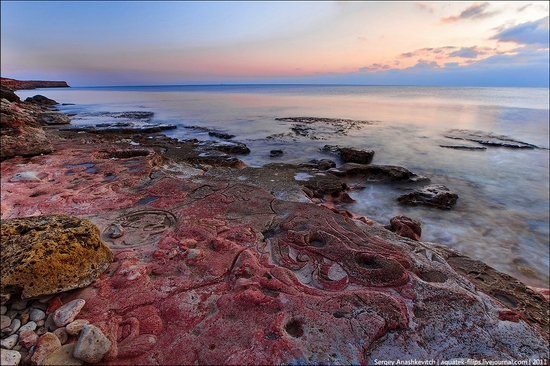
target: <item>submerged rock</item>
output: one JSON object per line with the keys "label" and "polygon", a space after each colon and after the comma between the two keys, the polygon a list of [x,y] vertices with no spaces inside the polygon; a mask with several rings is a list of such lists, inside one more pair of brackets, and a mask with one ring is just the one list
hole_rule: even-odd
{"label": "submerged rock", "polygon": [[368,150],[356,148],[341,147],[332,145],[325,145],[321,150],[335,153],[339,154],[340,157],[344,163],[370,164],[372,160],[375,153],[373,150]]}
{"label": "submerged rock", "polygon": [[402,195],[397,198],[397,201],[403,204],[416,205],[420,204],[443,209],[451,209],[458,199],[458,195],[452,192],[446,187],[443,185],[433,184],[421,188],[407,194]]}
{"label": "submerged rock", "polygon": [[350,163],[346,163],[339,167],[330,169],[327,172],[340,177],[360,177],[368,181],[384,181],[407,182],[407,181],[414,182],[424,180],[428,180],[427,178],[417,175],[402,167],[397,166],[365,164]]}
{"label": "submerged rock", "polygon": [[16,218],[2,220],[1,233],[2,243],[1,294],[3,303],[10,299],[12,295],[20,293],[22,299],[57,293],[89,285],[112,263],[113,255],[110,249],[101,241],[99,229],[89,221],[65,215],[58,214]]}
{"label": "submerged rock", "polygon": [[457,130],[451,130],[445,137],[453,139],[463,140],[467,140],[480,143],[484,145],[505,147],[514,148],[523,148],[534,149],[538,146],[531,144],[515,140],[507,136],[500,135],[496,135],[479,131]]}
{"label": "submerged rock", "polygon": [[42,95],[34,95],[36,96],[26,98],[25,101],[27,103],[32,103],[46,105],[54,105],[58,104],[55,100],[48,98]]}

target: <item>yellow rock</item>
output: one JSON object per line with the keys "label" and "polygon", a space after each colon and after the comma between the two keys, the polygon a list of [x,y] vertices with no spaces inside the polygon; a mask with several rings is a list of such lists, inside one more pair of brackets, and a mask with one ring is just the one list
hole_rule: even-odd
{"label": "yellow rock", "polygon": [[6,303],[13,294],[21,294],[22,300],[38,296],[57,293],[87,286],[93,282],[101,273],[105,271],[113,260],[113,253],[100,238],[100,230],[91,221],[61,214],[54,214],[1,220],[1,304]]}

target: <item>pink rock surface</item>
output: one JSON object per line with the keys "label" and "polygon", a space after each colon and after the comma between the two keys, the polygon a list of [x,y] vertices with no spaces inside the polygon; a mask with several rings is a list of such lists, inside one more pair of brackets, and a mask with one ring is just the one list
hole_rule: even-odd
{"label": "pink rock surface", "polygon": [[74,320],[81,310],[85,304],[85,300],[81,299],[76,299],[67,303],[59,308],[54,312],[53,319],[54,322],[57,327],[62,327],[70,323]]}
{"label": "pink rock surface", "polygon": [[[516,280],[438,244],[425,243],[398,236],[378,224],[362,222],[313,204],[278,200],[263,189],[235,181],[224,181],[202,175],[183,179],[172,171],[163,169],[163,158],[146,148],[122,154],[100,145],[81,144],[64,140],[64,151],[26,160],[12,159],[9,164],[2,164],[2,218],[51,213],[77,214],[94,222],[102,230],[102,238],[115,252],[115,260],[93,285],[60,295],[64,303],[77,299],[87,301],[78,315],[100,329],[113,345],[101,364],[270,364],[293,363],[373,364],[375,360],[416,359],[448,360],[455,358],[483,360],[523,359],[548,357],[547,304],[544,298]],[[27,169],[49,174],[38,182],[8,182],[11,176]]]}

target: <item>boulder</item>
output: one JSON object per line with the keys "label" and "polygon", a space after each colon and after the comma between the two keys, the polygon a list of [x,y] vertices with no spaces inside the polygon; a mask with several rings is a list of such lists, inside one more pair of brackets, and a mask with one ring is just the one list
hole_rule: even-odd
{"label": "boulder", "polygon": [[430,206],[443,209],[451,209],[458,199],[458,194],[451,192],[445,185],[433,184],[421,188],[412,192],[402,195],[397,198],[397,201],[403,204],[414,205],[418,205],[418,204]]}
{"label": "boulder", "polygon": [[70,216],[53,214],[30,217],[25,217],[2,220],[1,232],[2,244],[1,293],[2,304],[15,294],[21,294],[21,298],[25,299],[42,295],[52,294],[90,285],[109,265],[113,259],[113,255],[110,249],[101,241],[99,229],[88,220]]}
{"label": "boulder", "polygon": [[70,118],[66,115],[60,112],[56,111],[49,111],[47,112],[43,112],[38,115],[36,119],[37,122],[43,125],[57,125],[70,124],[71,122]]}
{"label": "boulder", "polygon": [[34,117],[28,112],[3,100],[1,104],[0,126],[1,130],[0,157],[2,159],[17,156],[30,156],[51,153],[53,148],[44,131],[37,125]]}
{"label": "boulder", "polygon": [[409,238],[414,240],[419,241],[421,234],[421,223],[418,221],[405,216],[400,215],[390,219],[390,225],[386,226],[387,229],[392,231],[401,236]]}
{"label": "boulder", "polygon": [[397,166],[349,163],[345,163],[339,167],[327,170],[327,172],[340,177],[359,177],[368,181],[382,181],[405,182],[415,182],[421,180],[426,180],[427,178],[417,175],[402,167]]}
{"label": "boulder", "polygon": [[9,101],[10,102],[17,102],[17,103],[21,102],[20,98],[14,93],[13,89],[3,85],[1,85],[0,97]]}
{"label": "boulder", "polygon": [[27,103],[33,103],[43,105],[54,105],[59,104],[54,100],[46,97],[42,95],[34,95],[36,96],[26,98],[25,101]]}
{"label": "boulder", "polygon": [[327,151],[339,154],[340,157],[344,163],[370,164],[372,160],[375,153],[373,150],[368,150],[351,147],[341,147],[333,145],[326,145],[320,150]]}

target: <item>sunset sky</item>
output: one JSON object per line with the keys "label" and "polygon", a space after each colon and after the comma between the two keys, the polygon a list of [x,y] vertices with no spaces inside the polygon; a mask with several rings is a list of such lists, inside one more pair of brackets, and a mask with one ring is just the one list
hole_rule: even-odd
{"label": "sunset sky", "polygon": [[72,86],[239,83],[299,83],[401,85],[460,85],[549,87],[549,2],[447,2],[243,1],[193,2],[165,1],[74,2],[68,1],[1,1],[1,76],[24,80],[65,80]]}

